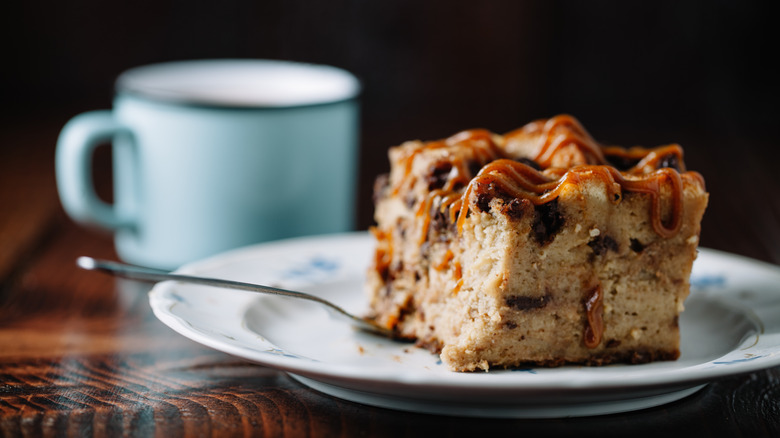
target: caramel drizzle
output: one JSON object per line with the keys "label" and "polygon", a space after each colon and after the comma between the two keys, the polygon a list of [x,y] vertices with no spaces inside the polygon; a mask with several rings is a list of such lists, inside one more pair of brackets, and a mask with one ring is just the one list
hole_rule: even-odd
{"label": "caramel drizzle", "polygon": [[[626,179],[615,167],[599,165],[584,165],[571,168],[558,178],[554,179],[522,163],[506,159],[499,159],[484,166],[477,176],[469,183],[462,197],[457,225],[459,232],[461,231],[470,205],[474,203],[476,193],[491,185],[512,197],[527,199],[536,205],[549,202],[558,197],[566,184],[576,184],[588,178],[599,178],[606,184],[609,199],[615,204],[621,200],[621,190],[647,193],[652,196],[651,220],[654,231],[663,238],[673,237],[680,229],[682,221],[682,196],[683,184],[681,174],[670,168],[658,169],[637,179]],[[660,194],[661,188],[667,181],[671,186],[671,217],[668,226],[662,222],[662,200]]]}
{"label": "caramel drizzle", "polygon": [[[404,169],[404,174],[398,185],[393,188],[393,194],[398,194],[406,181],[409,186],[415,182],[410,180],[409,175],[411,174],[414,158],[424,150],[439,149],[458,146],[466,143],[471,149],[476,160],[482,163],[486,163],[504,155],[494,141],[491,133],[484,129],[473,129],[460,132],[443,140],[420,144],[413,148],[409,148],[401,159]],[[458,182],[465,184],[474,176],[469,173],[467,163],[459,158],[452,163],[455,172],[448,180],[443,190],[452,190]]]}
{"label": "caramel drizzle", "polygon": [[[415,215],[423,218],[422,231],[419,240],[420,245],[426,241],[431,218],[430,211],[434,201],[438,198],[443,198],[441,206],[442,210],[459,199],[461,195],[454,191],[458,184],[466,186],[473,177],[466,162],[459,156],[453,160],[449,178],[443,187],[432,191],[426,199],[418,205]],[[503,155],[503,153],[494,142],[492,135],[489,131],[482,129],[474,129],[460,132],[442,141],[429,144],[432,149],[456,146],[465,143],[471,147],[475,160],[481,163],[489,162]],[[404,157],[405,174],[403,180],[407,180],[411,170],[413,157],[425,148],[421,147],[413,150],[408,156]]]}
{"label": "caramel drizzle", "polygon": [[453,289],[452,294],[456,296],[461,289],[463,285],[464,281],[462,277],[462,267],[460,263],[456,261],[453,265],[454,265],[454,276],[457,280],[456,284]]}
{"label": "caramel drizzle", "polygon": [[[458,192],[444,189],[433,190],[420,204],[415,212],[415,216],[419,218],[422,217],[423,222],[421,229],[421,233],[418,244],[423,244],[427,239],[428,230],[432,216],[431,213],[432,206],[437,199],[441,199],[439,206],[441,212],[447,211],[450,206],[460,201],[462,195]],[[455,210],[450,209],[450,221],[454,223],[455,217]]]}
{"label": "caramel drizzle", "polygon": [[[635,147],[628,149],[616,147],[601,147],[575,118],[568,115],[560,115],[544,121],[532,122],[519,130],[505,136],[510,137],[517,132],[539,135],[540,146],[534,161],[547,170],[542,173],[524,164],[503,158],[504,154],[496,146],[487,130],[470,130],[459,133],[443,141],[431,143],[415,148],[405,159],[406,178],[411,171],[411,163],[415,155],[426,147],[438,148],[466,143],[473,148],[473,153],[480,162],[488,162],[473,180],[462,158],[453,163],[454,171],[442,189],[434,190],[418,207],[415,213],[424,220],[419,243],[426,241],[431,218],[431,207],[436,200],[440,200],[440,212],[449,208],[450,220],[454,222],[457,217],[457,228],[461,232],[469,208],[474,202],[475,194],[493,185],[512,197],[527,199],[537,205],[551,201],[559,196],[565,184],[578,182],[589,177],[599,178],[605,183],[611,200],[615,203],[620,202],[621,190],[651,194],[652,200],[651,214],[653,230],[662,237],[669,238],[678,233],[682,222],[682,205],[683,175],[670,167],[654,170],[665,157],[674,156],[678,165],[683,172],[683,151],[679,145],[674,144],[653,149]],[[588,164],[566,169],[550,168],[555,152],[570,144],[577,145],[586,157]],[[666,182],[671,186],[671,216],[668,224],[664,224],[662,217],[662,202],[660,191]],[[617,157],[638,162],[622,173],[610,165],[607,156]],[[704,187],[704,181],[700,174],[687,171],[684,176]],[[467,182],[468,186],[462,195],[454,190],[457,184]]]}
{"label": "caramel drizzle", "polygon": [[454,254],[451,249],[448,249],[444,255],[442,261],[438,264],[434,266],[435,269],[440,271],[443,270],[449,266],[454,257]]}
{"label": "caramel drizzle", "polygon": [[600,344],[604,330],[603,315],[603,294],[602,287],[599,283],[596,287],[589,292],[584,304],[587,318],[587,322],[585,327],[583,339],[585,346],[590,349],[595,348]]}
{"label": "caramel drizzle", "polygon": [[[550,167],[554,156],[558,150],[571,144],[575,145],[589,158],[588,163],[597,163],[606,164],[602,149],[599,145],[576,119],[569,115],[558,115],[547,120],[533,122],[521,128],[519,132],[531,134],[541,131],[539,138],[540,145],[537,154],[533,159],[543,168]],[[515,133],[509,133],[508,137]]]}
{"label": "caramel drizzle", "polygon": [[686,171],[683,167],[683,150],[679,145],[673,144],[649,150],[641,147],[634,147],[627,149],[620,147],[608,147],[600,146],[577,120],[569,115],[559,115],[549,119],[532,122],[516,131],[506,134],[509,138],[520,133],[531,135],[538,135],[540,144],[536,156],[532,159],[543,168],[549,168],[552,164],[552,159],[559,150],[569,145],[575,145],[587,157],[586,162],[592,164],[611,165],[607,157],[618,157],[638,162],[625,172],[631,174],[643,174],[647,168],[655,169],[661,159],[671,155],[675,156],[682,172]]}
{"label": "caramel drizzle", "polygon": [[383,249],[377,246],[374,256],[374,268],[384,280],[386,278],[393,258],[393,243],[392,232],[388,231],[388,232],[383,231],[376,227],[370,227],[369,230],[378,242],[387,241],[387,249]]}
{"label": "caramel drizzle", "polygon": [[617,147],[604,147],[604,154],[607,156],[615,156],[634,161],[639,162],[624,172],[630,174],[643,174],[647,168],[653,169],[657,168],[660,161],[666,157],[671,156],[676,157],[680,172],[685,172],[682,147],[677,144],[672,144],[648,150],[640,147],[635,147],[628,149]]}

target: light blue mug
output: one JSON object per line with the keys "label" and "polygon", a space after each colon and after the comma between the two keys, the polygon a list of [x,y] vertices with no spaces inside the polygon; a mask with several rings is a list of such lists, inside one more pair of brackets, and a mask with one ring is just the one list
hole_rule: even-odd
{"label": "light blue mug", "polygon": [[[117,254],[127,262],[169,269],[238,246],[290,237],[353,230],[358,134],[358,106],[359,82],[352,74],[334,67],[268,60],[202,60],[165,63],[132,69],[118,76],[113,110],[88,112],[75,117],[64,126],[57,143],[56,164],[58,191],[66,212],[78,223],[114,230]],[[113,154],[114,203],[109,205],[98,198],[91,177],[91,163],[95,147],[110,142]]]}

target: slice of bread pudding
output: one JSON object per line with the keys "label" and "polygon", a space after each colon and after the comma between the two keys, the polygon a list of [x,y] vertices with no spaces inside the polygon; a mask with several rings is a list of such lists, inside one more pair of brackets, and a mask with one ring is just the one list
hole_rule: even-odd
{"label": "slice of bread pudding", "polygon": [[451,370],[460,371],[529,365],[555,366],[570,363],[597,365],[619,362],[637,363],[675,359],[680,355],[678,318],[689,291],[689,277],[697,247],[701,221],[708,198],[701,175],[685,171],[681,147],[672,145],[650,149],[606,147],[597,144],[574,118],[564,115],[531,123],[502,137],[483,130],[464,131],[442,141],[405,143],[389,150],[391,172],[377,180],[375,190],[376,250],[367,280],[373,319],[441,355],[442,360]]}

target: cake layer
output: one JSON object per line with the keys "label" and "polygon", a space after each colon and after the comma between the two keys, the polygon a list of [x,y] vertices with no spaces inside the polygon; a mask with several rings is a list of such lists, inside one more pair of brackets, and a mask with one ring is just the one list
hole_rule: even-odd
{"label": "cake layer", "polygon": [[675,144],[654,149],[603,147],[598,145],[572,117],[562,116],[530,124],[503,137],[483,130],[465,131],[440,142],[407,142],[390,150],[391,174],[378,180],[376,188],[376,255],[368,274],[367,286],[374,320],[438,353],[452,370],[465,371],[532,364],[557,365],[567,363],[598,364],[676,359],[679,354],[678,317],[689,290],[688,279],[697,248],[701,219],[708,199],[700,174],[685,171],[681,148]]}

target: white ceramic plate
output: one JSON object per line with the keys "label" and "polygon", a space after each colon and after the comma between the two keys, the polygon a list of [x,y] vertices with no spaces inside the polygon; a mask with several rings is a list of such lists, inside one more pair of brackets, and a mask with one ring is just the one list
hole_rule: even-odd
{"label": "white ceramic plate", "polygon": [[[158,284],[150,293],[150,302],[156,316],[175,331],[208,347],[285,371],[304,384],[322,392],[359,403],[409,411],[453,415],[541,418],[606,414],[647,408],[674,401],[693,393],[715,379],[780,365],[780,267],[703,248],[692,271],[692,292],[680,321],[682,335],[679,361],[596,367],[533,368],[470,373],[450,373],[435,355],[411,345],[383,339],[357,331],[332,317],[317,304],[285,298],[168,282]],[[290,240],[244,248],[186,266],[180,272],[258,283],[318,294],[358,314],[366,312],[363,280],[374,243],[367,233],[353,233]]]}

